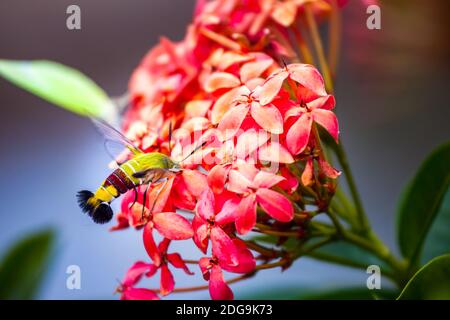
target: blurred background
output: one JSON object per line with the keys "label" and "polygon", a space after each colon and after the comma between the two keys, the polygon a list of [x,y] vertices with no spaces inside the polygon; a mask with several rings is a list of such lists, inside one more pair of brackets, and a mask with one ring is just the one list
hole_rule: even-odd
{"label": "blurred background", "polygon": [[[343,39],[336,91],[337,107],[343,140],[371,221],[379,235],[396,251],[394,215],[399,194],[422,160],[434,147],[450,138],[449,36],[450,31],[450,1],[405,0],[401,1],[382,1],[382,29],[370,31],[365,27],[367,14],[358,1],[352,1],[343,10]],[[42,287],[37,297],[43,299],[114,299],[113,291],[129,266],[137,260],[147,259],[140,234],[131,230],[109,233],[108,226],[95,225],[78,209],[74,194],[81,189],[94,189],[108,173],[108,157],[103,148],[103,142],[89,121],[53,106],[0,79],[0,108],[1,112],[0,139],[2,178],[0,185],[0,257],[17,240],[33,231],[51,227],[57,232],[56,246]],[[194,0],[75,0],[1,0],[0,5],[0,59],[47,59],[57,61],[79,69],[91,77],[112,96],[120,95],[126,91],[129,76],[144,54],[164,35],[174,40],[181,39],[190,20],[194,4]],[[250,297],[253,292],[283,288],[331,288],[343,285],[365,286],[367,274],[363,271],[329,265],[304,258],[282,274],[279,270],[263,271],[253,279],[233,285],[236,297]],[[66,28],[66,9],[72,3],[81,7],[81,30],[71,31]],[[81,290],[67,290],[66,285],[66,267],[77,264],[81,269]],[[176,275],[177,286],[202,284],[198,270],[194,265],[195,277]],[[196,258],[197,252],[188,241],[172,246],[187,258]],[[208,291],[174,295],[169,298],[192,299],[209,298]],[[156,277],[149,282],[152,287],[158,286]]]}

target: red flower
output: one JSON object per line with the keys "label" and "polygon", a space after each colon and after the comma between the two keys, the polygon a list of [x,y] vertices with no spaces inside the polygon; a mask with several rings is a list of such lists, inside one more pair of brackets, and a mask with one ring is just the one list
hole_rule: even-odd
{"label": "red flower", "polygon": [[241,86],[239,94],[242,97],[235,101],[238,104],[227,111],[218,125],[218,129],[227,133],[227,136],[233,136],[241,126],[249,112],[256,123],[267,131],[274,134],[281,134],[283,131],[283,119],[281,114],[277,107],[271,103],[273,99],[266,99],[262,100],[261,97],[265,95],[264,91],[264,87],[258,87],[252,90],[245,86]]}
{"label": "red flower", "polygon": [[[129,139],[146,152],[158,151],[170,155],[181,167],[180,172],[172,174],[168,180],[137,188],[137,194],[131,190],[124,197],[114,230],[132,227],[143,230],[144,246],[153,263],[137,262],[128,272],[119,290],[123,299],[158,299],[154,291],[134,287],[143,276],[151,277],[161,269],[160,289],[161,295],[167,295],[174,290],[174,280],[169,264],[191,274],[178,253],[166,253],[170,241],[192,239],[196,246],[205,254],[211,241],[211,258],[201,258],[199,264],[213,299],[231,299],[233,294],[224,278],[224,271],[244,274],[254,272],[256,263],[252,253],[238,236],[254,230],[261,231],[257,222],[288,233],[294,214],[292,198],[300,202],[298,206],[308,212],[309,198],[303,197],[306,188],[298,188],[300,182],[305,186],[318,182],[317,190],[328,201],[335,185],[323,183],[325,177],[336,178],[340,173],[325,161],[315,130],[315,124],[324,127],[337,142],[339,133],[338,122],[333,110],[335,103],[334,97],[326,92],[323,78],[314,66],[298,63],[288,64],[281,68],[277,62],[281,56],[289,58],[297,53],[291,47],[291,33],[302,34],[301,12],[306,4],[311,6],[314,15],[328,13],[331,7],[327,0],[211,0],[199,0],[194,19],[182,41],[172,42],[164,38],[144,58],[131,77],[129,88],[131,99],[124,121],[124,130]],[[154,228],[165,238],[158,246],[153,236]],[[191,222],[180,212],[195,213]],[[300,176],[297,166],[300,162],[306,166]],[[123,160],[130,158],[130,152],[126,151],[122,156]],[[268,215],[257,215],[257,206]],[[274,257],[266,257],[263,250],[261,257],[270,261]],[[303,227],[296,224],[291,231]],[[254,250],[260,252],[261,248],[254,246]]]}
{"label": "red flower", "polygon": [[335,114],[330,110],[334,108],[335,102],[334,97],[330,95],[326,95],[307,102],[303,100],[300,106],[293,108],[286,113],[285,119],[288,120],[292,118],[296,121],[291,126],[286,136],[286,142],[290,152],[296,155],[304,151],[309,141],[313,122],[317,123],[324,127],[337,142],[339,133],[338,122]]}
{"label": "red flower", "polygon": [[151,290],[143,288],[136,288],[134,287],[144,275],[149,272],[154,268],[153,265],[149,264],[139,261],[134,264],[127,272],[122,282],[117,291],[121,293],[121,300],[158,300],[159,298],[155,292]]}
{"label": "red flower", "polygon": [[217,196],[218,200],[211,190],[207,189],[202,194],[197,204],[196,210],[196,214],[193,220],[193,227],[195,232],[194,241],[199,248],[205,253],[210,239],[212,244],[212,249],[221,260],[229,262],[229,264],[237,265],[237,249],[234,245],[232,240],[224,229],[226,225],[235,221],[235,215],[238,204],[238,198],[229,193],[225,195],[229,197],[221,196]]}
{"label": "red flower", "polygon": [[254,258],[250,251],[247,248],[244,242],[238,239],[233,239],[232,242],[236,249],[236,256],[238,263],[236,264],[230,265],[228,260],[222,260],[216,256],[216,253],[213,248],[213,258],[201,258],[199,263],[204,279],[209,281],[209,290],[212,299],[217,300],[229,300],[233,299],[233,294],[227,283],[224,281],[222,269],[234,273],[248,273],[254,271],[256,263]]}
{"label": "red flower", "polygon": [[160,292],[163,296],[167,295],[173,291],[175,283],[173,276],[168,266],[170,264],[174,267],[179,269],[183,269],[186,274],[191,275],[193,274],[189,269],[181,257],[178,253],[174,253],[168,254],[167,251],[168,247],[170,244],[171,240],[164,238],[158,246],[151,256],[151,257],[155,264],[150,264],[147,273],[146,271],[146,276],[151,277],[156,273],[159,268],[161,270],[160,287]]}
{"label": "red flower", "polygon": [[237,231],[241,234],[245,234],[250,231],[256,225],[256,207],[258,203],[272,218],[282,222],[288,222],[292,220],[294,215],[293,208],[291,203],[284,195],[269,189],[286,179],[273,173],[257,170],[253,165],[243,164],[238,166],[238,170],[232,169],[229,174],[229,179],[228,190],[244,195],[237,208],[236,227]]}

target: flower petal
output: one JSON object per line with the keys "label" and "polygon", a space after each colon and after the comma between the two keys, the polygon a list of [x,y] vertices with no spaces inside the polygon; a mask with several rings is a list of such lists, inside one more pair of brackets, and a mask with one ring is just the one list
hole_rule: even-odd
{"label": "flower petal", "polygon": [[280,171],[282,176],[286,179],[285,180],[279,183],[279,186],[290,194],[296,191],[298,187],[299,183],[299,182],[296,177],[290,171],[287,167],[282,167]]}
{"label": "flower petal", "polygon": [[256,150],[267,142],[269,138],[269,134],[265,131],[261,130],[256,130],[252,128],[247,130],[240,134],[237,140],[235,151],[236,158],[246,160],[247,156],[252,154]]}
{"label": "flower petal", "polygon": [[294,21],[297,13],[297,4],[293,1],[288,1],[286,2],[276,3],[275,7],[272,13],[272,19],[273,19],[278,23],[285,27],[289,27]]}
{"label": "flower petal", "polygon": [[261,89],[258,93],[259,102],[263,105],[270,103],[277,95],[281,89],[284,82],[289,75],[289,73],[285,71],[280,71],[270,77],[261,88]]}
{"label": "flower petal", "polygon": [[256,194],[250,194],[242,199],[238,206],[236,214],[237,215],[235,225],[236,225],[236,229],[239,234],[245,234],[252,230],[256,223]]}
{"label": "flower petal", "polygon": [[292,220],[294,216],[293,208],[291,202],[283,195],[279,193],[269,189],[265,188],[259,188],[256,193],[256,198],[258,203],[264,210],[268,214],[273,218],[279,221],[284,222],[288,222]]}
{"label": "flower petal", "polygon": [[325,95],[327,96],[322,96],[314,99],[314,100],[308,102],[307,104],[308,108],[312,110],[319,109],[331,110],[334,109],[336,103],[335,99],[333,95]]}
{"label": "flower petal", "polygon": [[293,157],[292,156],[288,150],[283,146],[278,143],[274,142],[271,143],[261,148],[260,149],[258,154],[259,160],[263,161],[279,163],[293,163],[294,161]]}
{"label": "flower petal", "polygon": [[127,214],[123,212],[119,212],[116,216],[116,218],[117,224],[109,229],[111,231],[115,231],[125,229],[129,227],[129,225],[128,214]]}
{"label": "flower petal", "polygon": [[208,183],[208,184],[215,194],[216,193],[221,193],[223,190],[231,168],[231,166],[227,165],[222,165],[220,164],[215,166],[209,171],[207,179]]}
{"label": "flower petal", "polygon": [[209,282],[209,290],[212,300],[233,300],[233,293],[230,288],[224,280],[222,271],[219,265],[214,265],[211,270]]}
{"label": "flower petal", "polygon": [[227,51],[221,55],[218,62],[218,69],[223,70],[224,70],[235,64],[247,61],[252,58],[245,54],[241,54],[236,52],[231,51]]}
{"label": "flower petal", "polygon": [[320,159],[319,160],[319,166],[322,172],[328,177],[334,179],[336,179],[341,173],[340,171],[332,167],[327,161]]}
{"label": "flower petal", "polygon": [[232,240],[234,245],[237,249],[237,254],[239,263],[235,266],[231,266],[226,264],[219,261],[220,266],[225,270],[230,272],[239,273],[248,273],[254,271],[256,265],[256,261],[251,252],[247,247],[244,241],[236,238]]}
{"label": "flower petal", "polygon": [[185,107],[186,118],[202,117],[206,117],[207,112],[211,106],[212,102],[211,100],[192,100],[187,103]]}
{"label": "flower petal", "polygon": [[157,213],[163,211],[166,205],[168,200],[171,193],[174,178],[170,178],[164,182],[159,182],[154,184],[148,197],[148,200],[146,206],[152,213]]}
{"label": "flower petal", "polygon": [[207,183],[207,179],[206,175],[197,170],[190,170],[184,169],[181,174],[181,176],[185,184],[185,186],[188,192],[192,195],[197,198],[201,195],[204,190],[208,187]]}
{"label": "flower petal", "polygon": [[241,126],[244,120],[247,115],[249,109],[247,105],[243,104],[240,104],[228,110],[221,120],[218,126],[218,130],[222,132],[227,139],[234,137],[234,136]]}
{"label": "flower petal", "polygon": [[311,131],[312,121],[312,117],[309,113],[305,113],[292,125],[288,132],[286,136],[286,143],[289,150],[292,154],[296,155],[302,152],[306,147],[309,141]]}
{"label": "flower petal", "polygon": [[232,88],[236,87],[240,85],[240,81],[237,77],[230,73],[224,72],[215,72],[208,77],[204,85],[204,88],[206,92],[213,92],[219,89],[228,88]]}
{"label": "flower petal", "polygon": [[206,223],[207,222],[203,220],[197,215],[195,215],[192,222],[193,227],[194,231],[194,239],[193,237],[194,242],[201,251],[206,254],[206,253],[208,246],[209,241],[208,236],[208,227]]}
{"label": "flower petal", "polygon": [[138,288],[128,287],[130,288],[126,288],[122,294],[121,299],[124,300],[159,300],[159,298],[157,294],[153,291],[148,289],[142,288]]}
{"label": "flower petal", "polygon": [[205,130],[209,128],[210,126],[210,120],[204,117],[193,117],[184,122],[183,123],[181,127],[183,129],[190,133],[193,132]]}
{"label": "flower petal", "polygon": [[122,285],[129,287],[134,286],[142,277],[153,265],[140,261],[138,261],[129,268],[122,282]]}
{"label": "flower petal", "polygon": [[302,183],[304,186],[308,186],[312,184],[313,183],[314,167],[312,158],[308,158],[303,173],[302,171],[301,179]]}
{"label": "flower petal", "polygon": [[201,217],[205,220],[210,220],[215,214],[214,209],[215,205],[215,201],[213,192],[208,188],[201,194],[196,207],[196,211],[199,215]]}
{"label": "flower petal", "polygon": [[274,134],[279,134],[283,133],[283,118],[279,110],[273,104],[269,104],[262,106],[258,103],[254,102],[251,107],[251,114],[254,120],[263,128],[267,131]]}
{"label": "flower petal", "polygon": [[204,257],[199,260],[199,266],[201,270],[203,277],[205,280],[209,281],[210,275],[210,268],[212,267],[211,262],[211,258]]}
{"label": "flower petal", "polygon": [[174,280],[173,276],[171,272],[168,268],[167,264],[163,264],[161,267],[160,293],[163,296],[170,294],[173,291],[174,287]]}
{"label": "flower petal", "polygon": [[289,64],[288,67],[290,78],[308,89],[312,91],[319,96],[324,96],[328,93],[326,93],[323,79],[320,73],[314,66],[306,64]]}
{"label": "flower petal", "polygon": [[185,273],[189,275],[193,275],[194,273],[190,271],[186,264],[182,258],[180,254],[176,253],[172,253],[166,255],[167,260],[176,268],[181,269],[183,269]]}
{"label": "flower petal", "polygon": [[173,212],[164,212],[160,213],[155,213],[153,217],[153,221],[156,229],[165,237],[171,240],[183,240],[188,239],[193,237],[194,233],[193,229],[191,225],[187,219],[180,215]]}
{"label": "flower petal", "polygon": [[153,228],[151,223],[147,223],[144,228],[143,232],[143,236],[144,246],[150,258],[151,258],[155,265],[159,266],[161,263],[161,257],[157,246],[154,240],[153,235]]}
{"label": "flower petal", "polygon": [[337,143],[338,141],[339,132],[339,128],[338,121],[336,115],[332,111],[321,109],[316,109],[312,111],[313,118],[315,122],[316,122],[326,129],[334,139]]}
{"label": "flower petal", "polygon": [[260,170],[262,171],[259,171],[255,178],[253,182],[253,187],[256,188],[270,188],[284,180],[285,180],[285,178],[279,175],[265,171]]}
{"label": "flower petal", "polygon": [[210,236],[212,244],[212,251],[215,256],[220,260],[224,261],[228,264],[232,265],[236,265],[238,263],[237,258],[237,250],[232,241],[229,235],[219,226],[216,226],[211,229],[211,234]]}
{"label": "flower petal", "polygon": [[273,62],[272,58],[268,57],[267,59],[259,60],[246,63],[241,67],[240,72],[241,82],[246,83],[252,79],[257,78],[273,64]]}
{"label": "flower petal", "polygon": [[238,198],[233,198],[226,201],[225,202],[222,207],[221,211],[216,215],[215,220],[216,224],[220,225],[222,226],[235,221],[236,217],[236,212],[239,202]]}
{"label": "flower petal", "polygon": [[250,180],[240,172],[234,169],[229,171],[229,179],[227,187],[228,190],[237,193],[241,194],[246,192],[248,191],[248,187],[252,185],[252,181]]}
{"label": "flower petal", "polygon": [[236,99],[241,93],[245,87],[240,87],[234,88],[221,95],[215,102],[211,111],[211,123],[215,125],[219,123],[230,108]]}

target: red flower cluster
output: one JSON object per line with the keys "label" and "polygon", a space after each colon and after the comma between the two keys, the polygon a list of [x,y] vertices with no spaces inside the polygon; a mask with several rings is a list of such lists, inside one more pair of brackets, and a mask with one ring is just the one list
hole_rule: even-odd
{"label": "red flower cluster", "polygon": [[[253,272],[257,263],[245,241],[238,237],[257,229],[257,224],[294,224],[295,210],[291,199],[301,183],[304,187],[336,178],[339,174],[326,160],[320,148],[316,125],[322,126],[337,142],[338,136],[338,121],[332,110],[335,104],[334,97],[326,92],[322,76],[314,66],[298,63],[284,64],[283,59],[290,61],[296,55],[287,35],[290,28],[297,28],[304,6],[310,5],[316,16],[326,17],[330,9],[328,1],[223,0],[205,1],[200,0],[197,5],[194,18],[183,41],[175,43],[163,38],[159,44],[148,53],[131,77],[129,91],[133,102],[124,119],[125,134],[145,151],[171,152],[171,158],[181,163],[183,169],[163,183],[156,183],[150,187],[146,204],[141,189],[136,204],[133,192],[126,194],[115,230],[131,226],[143,230],[144,245],[153,263],[138,262],[130,268],[119,289],[123,299],[157,299],[157,292],[134,287],[143,276],[150,277],[161,269],[161,285],[158,293],[165,296],[174,290],[174,281],[169,265],[191,273],[178,253],[167,254],[170,241],[191,239],[206,257],[199,259],[198,264],[205,280],[209,281],[209,288],[212,299],[231,299],[233,294],[223,277],[223,271],[245,274]],[[158,246],[153,236],[155,228],[164,239]],[[301,164],[302,172],[295,174],[290,166],[295,163]],[[205,146],[183,161],[199,145]],[[171,142],[169,138],[170,125],[174,128]],[[332,193],[333,183],[324,184]]]}

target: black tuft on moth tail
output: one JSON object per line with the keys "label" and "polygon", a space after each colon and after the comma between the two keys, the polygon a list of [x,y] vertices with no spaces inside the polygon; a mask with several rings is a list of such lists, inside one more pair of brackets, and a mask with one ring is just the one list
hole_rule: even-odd
{"label": "black tuft on moth tail", "polygon": [[87,190],[82,190],[77,193],[77,200],[79,205],[83,212],[88,213],[89,216],[92,216],[92,214],[95,208],[95,202],[93,201],[95,197],[93,193]]}
{"label": "black tuft on moth tail", "polygon": [[102,224],[109,222],[113,216],[113,212],[109,204],[98,199],[97,199],[93,193],[87,190],[82,190],[77,193],[77,200],[79,205],[83,212],[87,213],[91,217],[95,223]]}
{"label": "black tuft on moth tail", "polygon": [[103,224],[109,222],[112,218],[113,216],[113,212],[109,204],[105,202],[104,202],[97,206],[92,215],[92,218],[95,223],[99,224]]}

